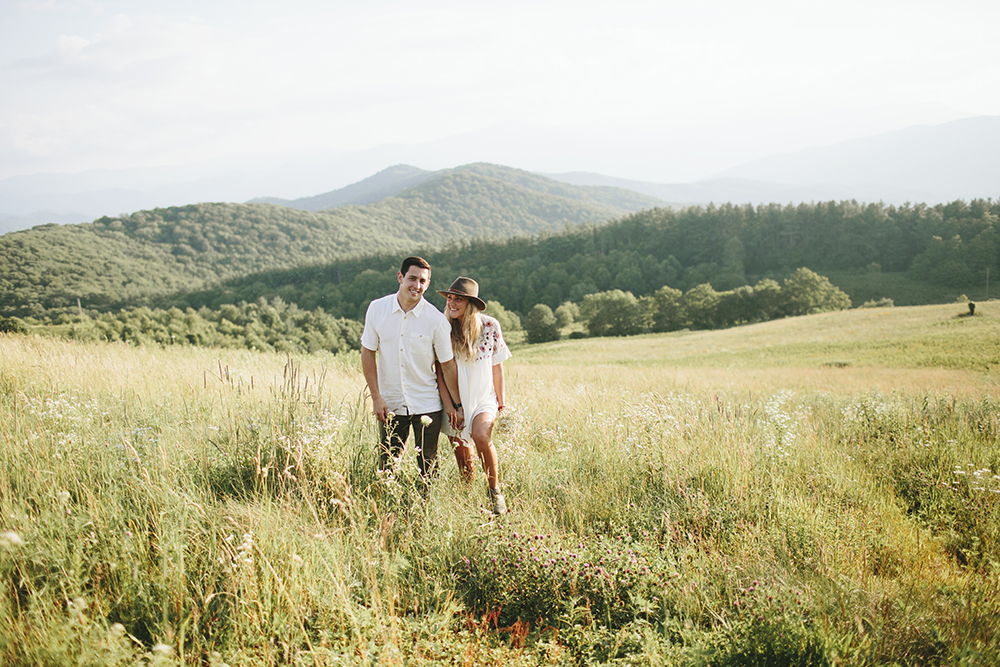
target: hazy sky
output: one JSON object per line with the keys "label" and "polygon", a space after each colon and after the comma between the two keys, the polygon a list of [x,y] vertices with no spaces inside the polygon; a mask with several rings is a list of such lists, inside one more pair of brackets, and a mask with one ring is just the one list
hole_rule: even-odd
{"label": "hazy sky", "polygon": [[464,2],[183,0],[0,0],[0,178],[18,174],[184,163],[237,153],[327,148],[352,151],[388,143],[420,143],[513,121],[591,134],[613,142],[647,141],[661,146],[687,131],[720,138],[706,150],[725,151],[743,135],[771,127],[776,149],[821,144],[918,123],[932,124],[967,116],[1000,114],[1000,52],[992,36],[1000,14],[1000,2],[843,0],[839,2],[651,1]]}

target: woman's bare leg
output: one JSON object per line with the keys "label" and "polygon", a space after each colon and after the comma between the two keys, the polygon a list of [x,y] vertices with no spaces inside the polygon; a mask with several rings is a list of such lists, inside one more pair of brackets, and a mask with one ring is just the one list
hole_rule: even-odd
{"label": "woman's bare leg", "polygon": [[475,470],[473,458],[472,449],[464,444],[462,440],[449,436],[448,438],[454,450],[456,460],[463,482],[471,483],[475,477]]}
{"label": "woman's bare leg", "polygon": [[499,474],[497,453],[492,441],[492,433],[494,422],[493,414],[481,413],[474,418],[472,429],[472,436],[488,482],[490,490],[499,490],[498,478]]}

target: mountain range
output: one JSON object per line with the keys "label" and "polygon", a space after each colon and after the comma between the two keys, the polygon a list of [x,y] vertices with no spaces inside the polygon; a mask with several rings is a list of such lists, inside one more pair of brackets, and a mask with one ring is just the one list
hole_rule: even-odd
{"label": "mountain range", "polygon": [[488,164],[476,164],[429,173],[406,166],[386,170],[357,185],[327,194],[327,200],[340,202],[335,208],[314,210],[256,202],[244,204],[214,203],[161,208],[67,225],[50,224],[0,235],[0,313],[27,316],[75,305],[102,309],[150,303],[173,294],[210,288],[220,282],[258,273],[320,265],[336,260],[438,248],[472,239],[521,237],[557,232],[586,223],[598,224],[664,203],[652,197],[608,186],[573,186],[524,171]]}
{"label": "mountain range", "polygon": [[[540,147],[570,156],[603,149],[598,138],[549,136],[536,129],[507,125],[467,135],[413,146],[391,145],[355,152],[320,151],[288,156],[241,155],[192,165],[16,176],[0,181],[0,233],[50,222],[82,222],[123,212],[211,201],[268,201],[315,211],[342,205],[367,205],[400,190],[418,185],[437,167],[495,155],[512,160]],[[677,206],[713,203],[789,203],[851,199],[898,204],[906,202],[940,203],[956,199],[990,198],[1000,195],[1000,164],[992,157],[1000,152],[1000,116],[982,116],[930,126],[913,126],[905,129],[748,161],[690,183],[658,183],[624,179],[594,173],[542,171],[552,180],[578,186],[607,187],[629,190]],[[265,195],[279,191],[325,193],[280,200]],[[677,159],[668,148],[661,148],[663,162]],[[554,160],[535,160],[535,165],[555,164]],[[712,152],[712,145],[707,142],[703,151]]]}

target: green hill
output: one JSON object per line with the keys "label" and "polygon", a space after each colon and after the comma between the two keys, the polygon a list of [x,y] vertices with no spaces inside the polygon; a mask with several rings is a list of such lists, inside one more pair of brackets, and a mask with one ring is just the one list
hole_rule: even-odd
{"label": "green hill", "polygon": [[262,272],[288,269],[378,253],[398,254],[472,238],[521,236],[556,231],[588,221],[601,223],[629,211],[613,202],[652,203],[654,199],[575,188],[513,169],[474,164],[466,169],[447,170],[434,178],[369,206],[347,206],[316,212],[264,204],[231,204],[209,203],[146,211],[69,226],[46,225],[0,236],[0,315],[27,317],[50,316],[77,305],[100,310],[153,303],[169,295],[209,289],[221,283]]}
{"label": "green hill", "polygon": [[337,190],[309,197],[292,200],[265,197],[253,200],[249,203],[267,203],[313,211],[318,211],[343,206],[373,204],[389,197],[412,196],[402,194],[411,187],[418,191],[421,184],[439,180],[458,174],[469,174],[497,179],[514,186],[553,196],[620,209],[619,213],[632,212],[647,208],[666,205],[662,199],[617,187],[593,186],[575,186],[525,171],[492,164],[476,163],[455,168],[431,172],[407,165],[396,165],[356,183]]}
{"label": "green hill", "polygon": [[[820,272],[850,296],[854,306],[887,298],[900,305],[954,302],[963,293],[975,301],[989,297],[985,275],[992,270],[994,296],[1000,272],[1000,245],[996,221],[1000,205],[981,201],[930,207],[861,206],[854,202],[827,202],[811,205],[694,207],[678,211],[660,208],[636,213],[599,227],[584,225],[543,237],[464,241],[425,253],[434,268],[432,279],[436,289],[443,289],[455,275],[469,275],[479,280],[483,295],[524,316],[538,302],[555,308],[567,300],[579,303],[586,294],[617,289],[648,297],[665,285],[686,292],[708,282],[717,290],[733,290],[768,279],[782,280],[801,266]],[[399,258],[388,254],[247,276],[180,297],[168,305],[201,307],[276,297],[304,308],[322,308],[328,313],[350,318],[362,318],[366,301],[393,287],[392,268]],[[459,178],[422,185],[424,196],[462,184]],[[446,198],[476,200],[472,192]]]}

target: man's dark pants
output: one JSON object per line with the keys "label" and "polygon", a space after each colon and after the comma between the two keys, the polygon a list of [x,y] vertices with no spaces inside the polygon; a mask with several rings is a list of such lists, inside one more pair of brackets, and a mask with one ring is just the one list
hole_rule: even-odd
{"label": "man's dark pants", "polygon": [[[391,417],[388,424],[379,422],[380,445],[379,450],[379,467],[383,470],[390,468],[392,459],[398,458],[402,453],[412,426],[417,454],[417,462],[423,479],[428,480],[437,474],[437,457],[438,441],[443,419],[443,409],[433,413],[408,415],[398,415]],[[423,416],[431,417],[431,424],[425,427],[420,420]]]}

